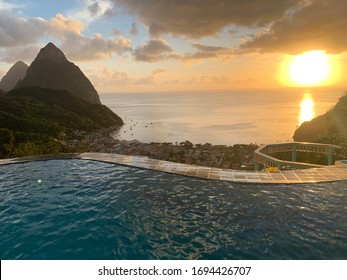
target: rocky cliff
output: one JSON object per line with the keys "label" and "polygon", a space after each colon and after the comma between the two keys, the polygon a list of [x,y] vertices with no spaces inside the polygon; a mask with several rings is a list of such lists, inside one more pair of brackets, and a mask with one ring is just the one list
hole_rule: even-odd
{"label": "rocky cliff", "polygon": [[26,74],[27,68],[28,70],[28,65],[21,61],[18,61],[13,65],[1,80],[0,83],[0,89],[4,91],[8,91],[14,88],[18,82],[24,78]]}
{"label": "rocky cliff", "polygon": [[75,96],[90,103],[97,104],[101,104],[98,93],[90,81],[83,73],[77,65],[67,60],[63,52],[52,43],[48,43],[45,47],[41,49],[39,53],[28,69],[26,75],[23,80],[18,83],[16,87],[35,86],[59,90],[66,90],[70,92]]}
{"label": "rocky cliff", "polygon": [[326,114],[320,116],[308,122],[304,122],[295,132],[293,138],[296,141],[321,142],[336,144],[343,144],[347,142],[347,94],[346,96],[341,97],[333,109],[329,110]]}

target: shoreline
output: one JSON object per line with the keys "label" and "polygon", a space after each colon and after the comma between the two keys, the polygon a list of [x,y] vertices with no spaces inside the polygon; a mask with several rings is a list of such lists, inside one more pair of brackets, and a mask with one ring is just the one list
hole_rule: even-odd
{"label": "shoreline", "polygon": [[88,152],[113,153],[136,156],[147,156],[148,158],[168,161],[193,165],[228,169],[245,170],[254,170],[254,152],[259,146],[255,144],[248,144],[220,145],[213,145],[209,143],[201,144],[194,144],[187,140],[183,142],[174,144],[170,142],[156,142],[146,143],[135,140],[128,141],[124,140],[115,139],[110,135],[115,129],[107,128],[92,133],[78,132],[80,140],[67,140],[66,143],[70,148],[86,147]]}

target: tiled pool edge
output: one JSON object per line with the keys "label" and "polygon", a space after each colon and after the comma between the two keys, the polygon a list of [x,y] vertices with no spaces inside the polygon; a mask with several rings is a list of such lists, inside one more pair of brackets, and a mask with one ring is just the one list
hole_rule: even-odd
{"label": "tiled pool edge", "polygon": [[144,169],[197,178],[202,179],[224,181],[237,183],[256,184],[295,184],[310,183],[329,182],[347,180],[347,166],[331,166],[323,168],[316,168],[299,170],[270,172],[268,171],[243,171],[228,169],[223,169],[177,163],[153,159],[146,157],[104,153],[83,153],[81,154],[67,154],[51,155],[16,158],[0,160],[0,165],[22,163],[34,161],[40,161],[66,159],[76,159],[96,161],[127,166]]}
{"label": "tiled pool edge", "polygon": [[69,153],[71,154],[66,154],[48,155],[30,156],[26,157],[22,157],[5,159],[0,159],[0,166],[2,165],[6,165],[23,163],[35,161],[41,161],[65,159],[80,159],[80,153],[73,153],[75,154]]}

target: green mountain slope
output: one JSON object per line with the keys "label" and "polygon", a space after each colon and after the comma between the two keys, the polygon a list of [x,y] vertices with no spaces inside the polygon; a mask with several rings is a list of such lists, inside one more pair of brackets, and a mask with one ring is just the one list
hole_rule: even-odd
{"label": "green mountain slope", "polygon": [[23,154],[17,154],[10,150],[7,144],[16,147],[27,142],[44,147],[47,143],[62,137],[69,139],[76,137],[76,131],[95,131],[95,130],[108,127],[121,126],[123,123],[122,119],[105,106],[100,104],[91,104],[74,96],[67,91],[49,89],[45,89],[37,87],[25,87],[15,89],[5,94],[0,94],[0,156],[17,156]]}

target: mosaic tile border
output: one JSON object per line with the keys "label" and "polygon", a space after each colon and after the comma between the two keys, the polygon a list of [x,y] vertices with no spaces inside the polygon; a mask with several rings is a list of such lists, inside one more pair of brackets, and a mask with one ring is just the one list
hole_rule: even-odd
{"label": "mosaic tile border", "polygon": [[305,169],[285,171],[273,171],[275,172],[263,171],[254,172],[252,171],[243,171],[228,169],[222,169],[198,166],[171,162],[153,159],[146,157],[104,153],[84,153],[80,154],[66,154],[47,156],[38,156],[0,160],[0,165],[30,162],[31,161],[61,159],[74,159],[89,160],[116,164],[138,168],[198,178],[212,180],[226,181],[238,183],[259,184],[289,184],[312,183],[336,181],[347,180],[347,165],[331,166],[320,168]]}

